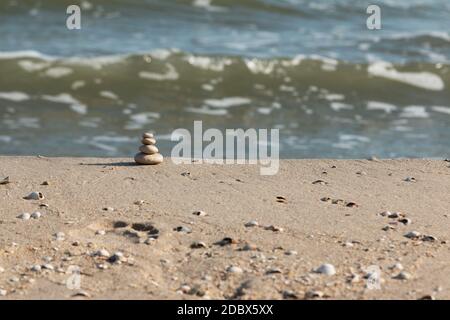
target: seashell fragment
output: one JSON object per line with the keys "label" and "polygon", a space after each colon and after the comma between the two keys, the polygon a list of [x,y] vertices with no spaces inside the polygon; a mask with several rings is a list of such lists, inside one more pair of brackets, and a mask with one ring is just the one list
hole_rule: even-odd
{"label": "seashell fragment", "polygon": [[242,268],[241,268],[237,266],[229,266],[226,271],[229,273],[243,273],[243,272]]}
{"label": "seashell fragment", "polygon": [[245,224],[245,227],[255,227],[259,226],[259,224],[256,220],[252,220],[248,222]]}
{"label": "seashell fragment", "polygon": [[403,280],[408,280],[412,278],[412,275],[409,273],[405,271],[402,271],[394,277],[394,279]]}
{"label": "seashell fragment", "polygon": [[324,274],[330,276],[336,274],[336,272],[335,267],[331,264],[325,263],[318,267],[315,271],[317,273]]}
{"label": "seashell fragment", "polygon": [[31,218],[35,219],[39,219],[40,218],[42,214],[40,212],[36,211],[37,212],[34,212],[31,214]]}
{"label": "seashell fragment", "polygon": [[307,299],[322,298],[324,295],[325,294],[321,291],[314,290],[310,290],[305,293],[305,298]]}
{"label": "seashell fragment", "polygon": [[200,211],[195,211],[191,214],[198,216],[206,216],[207,214],[206,212],[199,210]]}
{"label": "seashell fragment", "polygon": [[40,192],[31,192],[28,196],[24,197],[24,199],[29,200],[43,200],[44,198],[43,194]]}
{"label": "seashell fragment", "polygon": [[19,219],[25,220],[29,220],[31,216],[29,213],[23,213],[18,216],[16,217]]}
{"label": "seashell fragment", "polygon": [[201,242],[196,242],[198,241],[194,242],[193,242],[190,247],[194,249],[205,248],[206,248],[206,244],[205,243],[200,241]]}
{"label": "seashell fragment", "polygon": [[406,238],[413,239],[417,239],[422,235],[419,232],[415,231],[411,231],[404,235]]}
{"label": "seashell fragment", "polygon": [[179,226],[175,228],[174,227],[174,231],[180,232],[183,233],[190,233],[193,231],[189,228],[184,226]]}
{"label": "seashell fragment", "polygon": [[267,226],[263,229],[275,232],[283,232],[283,228],[277,226],[271,225]]}
{"label": "seashell fragment", "polygon": [[9,177],[10,176],[6,177],[1,180],[0,181],[0,185],[5,185],[10,183],[10,179]]}

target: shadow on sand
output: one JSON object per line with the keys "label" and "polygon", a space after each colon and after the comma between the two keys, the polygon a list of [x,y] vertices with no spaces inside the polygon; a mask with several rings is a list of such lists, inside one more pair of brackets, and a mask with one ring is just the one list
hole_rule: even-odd
{"label": "shadow on sand", "polygon": [[118,162],[100,163],[80,163],[80,165],[89,166],[95,166],[112,167],[131,167],[138,166],[140,165],[134,162],[129,162],[125,161],[123,162]]}

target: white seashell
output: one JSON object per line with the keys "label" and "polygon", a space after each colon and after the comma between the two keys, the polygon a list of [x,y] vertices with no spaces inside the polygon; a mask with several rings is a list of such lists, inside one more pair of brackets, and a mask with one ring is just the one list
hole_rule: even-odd
{"label": "white seashell", "polygon": [[305,293],[305,298],[308,299],[320,298],[324,296],[324,293],[320,291],[314,290],[310,290]]}
{"label": "white seashell", "polygon": [[193,242],[191,245],[191,248],[196,249],[202,248],[206,248],[207,247],[205,243],[201,241],[197,242]]}
{"label": "white seashell", "polygon": [[135,155],[134,159],[136,163],[146,165],[155,165],[159,164],[163,162],[163,156],[160,154],[159,153],[148,155],[144,153],[140,152]]}
{"label": "white seashell", "polygon": [[41,267],[40,265],[34,265],[29,269],[32,271],[36,272],[40,272],[42,268]]}
{"label": "white seashell", "polygon": [[404,280],[408,280],[412,278],[412,275],[409,273],[405,271],[401,271],[399,274],[394,277],[395,279]]}
{"label": "white seashell", "polygon": [[154,145],[143,145],[139,147],[139,149],[141,152],[149,155],[159,153],[159,149]]}
{"label": "white seashell", "polygon": [[125,261],[127,261],[126,260],[123,253],[121,252],[116,252],[108,259],[110,263],[115,263],[119,264]]}
{"label": "white seashell", "polygon": [[404,235],[407,238],[412,239],[416,239],[420,237],[421,235],[422,234],[416,231],[411,231]]}
{"label": "white seashell", "polygon": [[105,235],[106,234],[105,230],[97,230],[96,233],[96,235]]}
{"label": "white seashell", "polygon": [[255,227],[259,226],[259,223],[257,221],[253,220],[250,221],[245,224],[245,227]]}
{"label": "white seashell", "polygon": [[200,211],[195,211],[194,210],[193,215],[200,216],[205,216],[208,214],[204,211],[198,210]]}
{"label": "white seashell", "polygon": [[153,138],[142,138],[141,140],[142,144],[147,145],[154,145],[156,144],[156,140]]}
{"label": "white seashell", "polygon": [[0,288],[0,296],[6,296],[7,295],[7,291],[3,289]]}
{"label": "white seashell", "polygon": [[97,251],[94,254],[94,256],[105,257],[109,258],[110,257],[110,253],[105,249],[101,249]]}
{"label": "white seashell", "polygon": [[237,266],[230,266],[227,268],[227,272],[232,273],[243,273],[243,272],[242,268],[241,268]]}
{"label": "white seashell", "polygon": [[18,216],[16,217],[23,220],[29,220],[31,216],[29,213],[23,213]]}
{"label": "white seashell", "polygon": [[62,232],[58,232],[54,235],[56,240],[59,241],[64,241],[65,239],[65,234]]}
{"label": "white seashell", "polygon": [[53,265],[46,263],[48,264],[44,264],[42,267],[42,268],[53,271],[54,269]]}
{"label": "white seashell", "polygon": [[33,212],[31,215],[32,218],[34,219],[38,219],[40,218],[42,214],[40,212],[36,211],[37,212]]}
{"label": "white seashell", "polygon": [[24,197],[24,199],[29,200],[43,200],[44,198],[43,194],[40,192],[31,192],[28,196]]}
{"label": "white seashell", "polygon": [[4,268],[0,266],[0,273],[2,273],[6,270]]}
{"label": "white seashell", "polygon": [[323,264],[316,269],[315,272],[318,273],[328,275],[330,276],[336,274],[336,272],[335,267],[331,264],[326,264],[328,263],[324,264]]}

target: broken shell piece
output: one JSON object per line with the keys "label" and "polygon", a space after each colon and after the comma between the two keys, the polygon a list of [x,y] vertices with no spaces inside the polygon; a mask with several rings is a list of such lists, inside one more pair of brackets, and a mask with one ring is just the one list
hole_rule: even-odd
{"label": "broken shell piece", "polygon": [[326,181],[322,180],[317,180],[311,183],[314,184],[327,185],[328,183]]}
{"label": "broken shell piece", "polygon": [[94,256],[109,258],[110,256],[109,252],[105,249],[101,249],[93,253]]}
{"label": "broken shell piece", "polygon": [[269,226],[267,226],[263,229],[275,232],[283,232],[283,228],[277,226],[271,225]]}
{"label": "broken shell piece", "polygon": [[126,261],[126,258],[125,258],[123,253],[121,252],[116,252],[111,256],[109,257],[108,261],[111,263],[119,264]]}
{"label": "broken shell piece", "polygon": [[402,218],[397,221],[405,225],[408,225],[412,223],[411,219],[407,218]]}
{"label": "broken shell piece", "polygon": [[43,200],[44,198],[43,194],[40,192],[33,192],[28,195],[29,196],[24,197],[24,199],[29,200]]}
{"label": "broken shell piece", "polygon": [[35,219],[39,219],[40,218],[42,214],[40,212],[36,211],[37,212],[34,212],[31,214],[31,218]]}
{"label": "broken shell piece", "polygon": [[417,239],[422,235],[419,232],[415,231],[411,231],[404,235],[406,238],[413,239]]}
{"label": "broken shell piece", "polygon": [[65,239],[65,234],[62,232],[58,232],[53,236],[55,236],[55,240],[58,241],[64,241]]}
{"label": "broken shell piece", "polygon": [[238,241],[230,237],[226,237],[221,240],[213,244],[216,244],[214,245],[224,246],[233,244],[237,244],[238,242]]}
{"label": "broken shell piece", "polygon": [[412,177],[408,177],[403,180],[406,182],[417,182],[416,178]]}
{"label": "broken shell piece", "polygon": [[412,275],[409,273],[405,271],[402,271],[394,277],[394,279],[403,280],[408,280],[412,278]]}
{"label": "broken shell piece", "polygon": [[191,214],[198,216],[206,216],[207,214],[206,212],[199,210],[201,211],[195,211]]}
{"label": "broken shell piece", "polygon": [[253,220],[250,221],[245,224],[245,227],[255,227],[259,226],[259,223],[257,221]]}
{"label": "broken shell piece", "polygon": [[7,177],[3,178],[5,179],[0,180],[0,185],[5,185],[10,183],[10,179],[9,176]]}
{"label": "broken shell piece", "polygon": [[437,238],[433,236],[429,235],[424,235],[422,238],[423,242],[424,241],[434,242],[437,241]]}
{"label": "broken shell piece", "polygon": [[278,274],[282,273],[281,269],[277,268],[268,268],[270,269],[266,270],[266,274]]}
{"label": "broken shell piece", "polygon": [[29,220],[31,216],[29,213],[23,213],[18,216],[16,217],[19,219],[25,220]]}
{"label": "broken shell piece", "polygon": [[395,230],[395,227],[394,227],[390,225],[387,225],[381,229],[384,231]]}
{"label": "broken shell piece", "polygon": [[305,293],[305,298],[307,299],[322,298],[324,295],[324,293],[320,291],[312,290],[310,290]]}
{"label": "broken shell piece", "polygon": [[189,228],[184,226],[179,226],[175,228],[174,227],[174,231],[180,232],[183,233],[190,233],[193,231]]}
{"label": "broken shell piece", "polygon": [[247,243],[247,244],[244,245],[241,250],[244,251],[254,251],[258,250],[258,247],[256,245]]}
{"label": "broken shell piece", "polygon": [[357,206],[359,205],[354,202],[348,202],[346,205],[346,207],[352,208],[357,207],[359,207]]}
{"label": "broken shell piece", "polygon": [[243,273],[243,272],[242,268],[241,268],[237,266],[230,266],[227,268],[227,272],[232,273]]}
{"label": "broken shell piece", "polygon": [[325,263],[318,267],[315,271],[317,273],[328,275],[330,276],[336,274],[336,272],[335,267],[331,264]]}
{"label": "broken shell piece", "polygon": [[190,247],[194,249],[205,248],[206,248],[206,244],[205,243],[200,241],[199,242],[195,241],[197,242],[193,242]]}

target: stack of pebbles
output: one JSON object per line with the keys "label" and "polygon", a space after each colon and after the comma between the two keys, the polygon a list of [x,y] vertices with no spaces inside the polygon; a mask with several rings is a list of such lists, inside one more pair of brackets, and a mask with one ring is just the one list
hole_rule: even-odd
{"label": "stack of pebbles", "polygon": [[159,152],[158,148],[156,146],[156,141],[152,133],[144,133],[141,141],[143,145],[139,147],[140,152],[136,154],[134,158],[136,163],[146,165],[155,165],[159,164],[163,162],[163,156]]}

